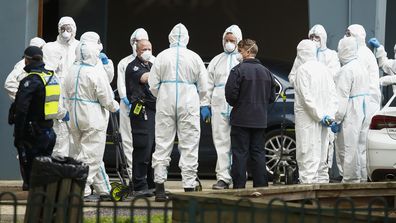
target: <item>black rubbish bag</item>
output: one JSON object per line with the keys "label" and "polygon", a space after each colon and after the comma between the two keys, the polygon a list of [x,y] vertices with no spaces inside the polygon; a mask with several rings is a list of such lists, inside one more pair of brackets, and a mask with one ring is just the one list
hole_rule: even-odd
{"label": "black rubbish bag", "polygon": [[30,186],[31,188],[48,185],[48,184],[59,181],[65,178],[69,178],[73,179],[73,182],[84,188],[88,175],[88,171],[89,167],[85,164],[74,159],[70,157],[54,157],[42,156],[40,157],[36,157],[34,161],[33,160],[32,170],[30,178]]}

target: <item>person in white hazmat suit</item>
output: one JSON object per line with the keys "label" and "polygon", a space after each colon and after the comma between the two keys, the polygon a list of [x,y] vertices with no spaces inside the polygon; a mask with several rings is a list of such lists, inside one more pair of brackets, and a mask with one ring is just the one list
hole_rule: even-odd
{"label": "person in white hazmat suit", "polygon": [[[327,48],[327,33],[324,27],[320,24],[316,24],[310,29],[308,34],[308,38],[315,42],[317,49],[316,57],[319,62],[321,62],[329,68],[334,77],[340,68],[340,63],[336,51]],[[302,62],[300,58],[296,57],[293,64],[291,71],[288,77],[289,78],[289,82],[293,85],[297,71]]]}
{"label": "person in white hazmat suit", "polygon": [[212,59],[208,67],[208,91],[201,103],[201,115],[204,121],[211,116],[212,135],[217,154],[216,173],[217,183],[212,186],[212,189],[228,189],[232,181],[230,173],[231,167],[231,143],[230,134],[231,130],[230,119],[230,114],[232,107],[226,102],[225,95],[225,84],[228,78],[231,69],[239,63],[238,58],[239,55],[237,46],[238,42],[242,40],[242,33],[240,29],[237,25],[232,25],[226,29],[222,37],[222,44],[224,51]]}
{"label": "person in white hazmat suit", "polygon": [[[24,78],[25,78],[27,74],[24,70],[25,64],[25,59],[23,59],[16,63],[13,69],[9,74],[6,79],[4,85],[4,87],[11,101],[15,101],[15,96],[19,86],[19,82]],[[38,37],[35,37],[30,40],[29,45],[30,46],[38,46],[41,50],[46,43],[43,39],[42,39]]]}
{"label": "person in white hazmat suit", "polygon": [[[308,38],[313,41],[314,41],[317,47],[317,51],[316,56],[318,61],[321,62],[329,68],[334,77],[340,68],[340,63],[336,51],[327,48],[327,33],[324,27],[320,24],[316,24],[309,30],[308,34]],[[334,134],[329,130],[329,143],[328,160],[329,168],[331,168],[333,162],[334,148]],[[291,71],[289,75],[289,82],[293,85],[296,73],[298,68],[302,63],[300,59],[296,57]]]}
{"label": "person in white hazmat suit", "polygon": [[[99,35],[93,32],[86,32],[81,39],[86,39],[81,41],[76,50],[76,61],[66,79],[64,84],[67,109],[70,113],[70,128],[75,144],[75,149],[77,152],[76,159],[85,163],[89,166],[89,171],[84,196],[88,198],[91,193],[90,184],[94,187],[95,191],[100,195],[102,199],[109,199],[109,193],[111,189],[108,176],[105,171],[102,159],[104,154],[106,140],[106,136],[108,111],[115,112],[119,110],[119,104],[114,99],[114,95],[105,73],[105,71],[96,63],[100,63],[98,57],[102,47],[99,41]],[[87,38],[82,38],[85,34]]]}
{"label": "person in white hazmat suit", "polygon": [[301,183],[328,183],[329,181],[327,158],[329,139],[328,127],[334,117],[337,107],[335,87],[332,72],[322,63],[317,61],[316,56],[316,47],[314,42],[310,40],[302,40],[297,47],[297,57],[301,60],[302,64],[297,70],[295,81],[295,98],[294,109],[295,115],[296,149],[296,157],[299,169],[299,179]]}
{"label": "person in white hazmat suit", "polygon": [[[122,139],[122,143],[127,162],[129,168],[127,169],[129,176],[132,176],[132,160],[133,144],[133,140],[131,132],[131,128],[129,115],[130,105],[131,105],[126,95],[125,72],[128,65],[130,63],[135,59],[137,54],[136,51],[137,42],[140,40],[149,40],[148,33],[142,28],[137,28],[132,34],[130,38],[130,42],[132,49],[132,54],[131,54],[124,58],[119,62],[117,67],[118,71],[117,76],[117,88],[120,99],[120,118],[119,129]],[[154,63],[154,56],[150,57],[150,62]]]}
{"label": "person in white hazmat suit", "polygon": [[[375,48],[375,55],[377,59],[379,67],[384,71],[387,75],[380,78],[380,83],[382,86],[386,86],[396,84],[396,60],[394,59],[390,59],[387,57],[387,53],[385,50],[384,46],[380,44],[380,42],[375,38],[371,38],[368,42],[371,47]],[[394,46],[394,54],[396,57],[396,43]],[[396,90],[396,86],[393,86],[393,91],[395,94]]]}
{"label": "person in white hazmat suit", "polygon": [[[72,18],[68,16],[64,16],[59,20],[58,25],[58,35],[56,41],[47,43],[43,50],[47,62],[51,61],[54,70],[58,77],[61,85],[61,98],[60,103],[65,106],[62,100],[64,96],[64,91],[63,82],[76,58],[75,52],[77,46],[79,42],[76,38],[76,34],[77,28],[75,22]],[[53,151],[53,156],[68,156],[72,145],[72,140],[71,136],[69,132],[68,126],[66,121],[58,120],[54,120],[54,124],[53,128],[57,136],[56,141]],[[60,62],[56,61],[59,59],[57,55],[60,55]],[[53,57],[54,54],[57,57]]]}
{"label": "person in white hazmat suit", "polygon": [[169,35],[170,48],[163,51],[158,55],[154,64],[150,72],[148,81],[152,94],[157,97],[155,124],[156,147],[152,160],[152,166],[154,169],[154,181],[156,184],[156,201],[164,201],[168,199],[165,194],[164,183],[167,179],[167,168],[170,162],[170,157],[176,134],[176,132],[179,140],[178,147],[181,155],[179,165],[181,172],[183,184],[185,191],[192,191],[196,190],[199,182],[197,181],[198,153],[200,133],[200,101],[205,95],[207,91],[207,71],[202,60],[199,55],[187,48],[189,38],[188,31],[184,25],[179,22],[171,31]]}
{"label": "person in white hazmat suit", "polygon": [[[362,158],[360,160],[364,161],[360,167],[363,171],[361,176],[362,182],[367,181],[367,174],[366,153],[366,148],[367,136],[370,123],[373,116],[380,108],[381,98],[380,86],[379,81],[379,70],[377,62],[375,56],[367,46],[365,41],[366,35],[365,29],[361,25],[357,24],[353,24],[348,27],[345,36],[351,36],[356,38],[357,42],[358,52],[358,58],[365,67],[367,72],[366,76],[369,80],[369,97],[367,97],[366,110],[366,118],[362,128],[362,133],[360,134],[359,145],[359,150],[361,153]],[[337,163],[340,170],[340,174],[343,175],[344,170],[340,167],[341,165]]]}
{"label": "person in white hazmat suit", "polygon": [[363,125],[366,118],[366,106],[369,96],[369,78],[367,78],[367,72],[361,62],[357,58],[357,40],[353,37],[345,37],[338,43],[338,52],[339,58],[343,66],[336,76],[336,86],[339,105],[336,113],[335,120],[337,124],[334,123],[331,128],[334,133],[338,132],[336,143],[338,154],[338,162],[342,166],[343,172],[343,182],[350,182],[357,183],[366,181],[364,173],[361,168],[361,163],[365,163],[366,157],[360,156],[363,152],[358,150],[363,147],[358,147],[360,135],[364,127]]}

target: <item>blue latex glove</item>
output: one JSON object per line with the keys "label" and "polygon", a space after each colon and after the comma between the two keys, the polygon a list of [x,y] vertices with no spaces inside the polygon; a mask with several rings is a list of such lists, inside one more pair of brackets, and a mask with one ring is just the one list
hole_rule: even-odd
{"label": "blue latex glove", "polygon": [[204,121],[209,120],[207,119],[211,117],[211,110],[209,106],[202,106],[200,111],[202,120]]}
{"label": "blue latex glove", "polygon": [[62,121],[69,121],[70,119],[68,110],[66,114],[64,117],[63,119],[62,117]]}
{"label": "blue latex glove", "polygon": [[336,122],[333,122],[330,127],[332,132],[335,133],[336,133],[340,132],[341,128],[341,124],[337,124]]}
{"label": "blue latex glove", "polygon": [[121,98],[121,99],[125,105],[129,106],[130,104],[130,103],[127,97],[125,97]]}
{"label": "blue latex glove", "polygon": [[372,39],[369,39],[368,43],[371,47],[375,48],[379,48],[381,44],[380,43],[378,40],[379,39],[374,38],[370,38]]}
{"label": "blue latex glove", "polygon": [[321,124],[327,127],[329,127],[334,121],[330,116],[326,115],[325,115],[320,122],[321,122]]}
{"label": "blue latex glove", "polygon": [[105,65],[109,63],[109,61],[107,55],[101,52],[99,55],[100,60],[101,58],[102,64],[104,64]]}

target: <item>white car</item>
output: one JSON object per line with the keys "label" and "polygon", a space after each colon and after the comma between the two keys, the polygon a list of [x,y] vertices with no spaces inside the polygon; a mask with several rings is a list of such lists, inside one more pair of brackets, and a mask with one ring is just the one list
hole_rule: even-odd
{"label": "white car", "polygon": [[368,134],[367,147],[367,163],[368,173],[371,181],[396,180],[396,93],[390,99],[386,105],[372,118]]}

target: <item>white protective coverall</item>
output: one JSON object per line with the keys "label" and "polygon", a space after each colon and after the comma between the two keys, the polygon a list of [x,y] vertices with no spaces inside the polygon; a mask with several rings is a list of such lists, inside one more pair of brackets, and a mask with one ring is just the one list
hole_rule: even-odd
{"label": "white protective coverall", "polygon": [[297,57],[303,64],[298,68],[295,81],[295,97],[294,110],[295,114],[296,148],[296,158],[298,163],[300,180],[301,183],[328,183],[329,181],[327,158],[329,129],[320,123],[323,117],[327,115],[334,118],[337,106],[335,87],[332,72],[324,64],[316,61],[316,47],[314,42],[310,40],[302,40],[297,47]]}
{"label": "white protective coverall", "polygon": [[[117,88],[120,99],[125,98],[126,96],[125,72],[129,63],[130,63],[135,59],[136,55],[136,42],[140,40],[149,40],[147,32],[142,28],[137,28],[132,34],[130,38],[130,42],[133,52],[129,55],[121,60],[118,64],[117,68],[118,70],[117,75]],[[133,142],[129,114],[129,105],[125,104],[121,99],[120,104],[120,116],[119,129],[122,139],[122,143],[127,162],[129,168],[127,169],[129,176],[132,176],[132,164]]]}
{"label": "white protective coverall", "polygon": [[[47,43],[43,50],[44,54],[51,55],[61,55],[61,60],[58,67],[55,71],[59,79],[61,84],[61,90],[64,89],[63,85],[63,81],[68,74],[70,69],[74,62],[76,58],[75,51],[76,53],[76,48],[79,43],[79,41],[75,39],[77,27],[72,17],[66,16],[60,19],[58,23],[58,32],[59,34],[56,41]],[[72,138],[69,132],[68,123],[60,120],[55,120],[53,128],[57,136],[55,145],[53,151],[53,155],[60,156],[71,156],[70,151],[73,144],[72,142]],[[71,31],[69,38],[63,37],[61,29],[62,26],[71,26]],[[55,67],[55,59],[47,55],[47,61],[52,60]],[[61,91],[61,97],[63,97],[64,90]]]}
{"label": "white protective coverall", "polygon": [[[379,66],[387,75],[380,78],[380,84],[384,86],[395,84],[396,84],[396,60],[394,59],[388,59],[387,54],[385,50],[383,45],[380,46],[380,47],[376,49],[375,53],[378,63]],[[395,94],[396,91],[396,86],[393,86],[393,90]],[[394,51],[396,56],[396,43],[394,46]]]}
{"label": "white protective coverall", "polygon": [[228,52],[225,48],[225,39],[226,34],[231,33],[236,37],[237,43],[242,40],[242,33],[240,29],[237,25],[232,25],[226,29],[223,35],[222,44],[224,49],[223,53],[219,54],[210,61],[208,68],[208,92],[201,102],[201,106],[210,106],[212,114],[211,122],[213,141],[217,152],[216,175],[217,181],[221,180],[228,184],[232,184],[232,179],[230,175],[231,161],[231,154],[230,150],[231,146],[231,141],[230,136],[231,126],[229,122],[229,118],[232,107],[226,102],[225,95],[225,84],[228,78],[231,69],[240,62],[237,60],[238,50],[237,44],[233,52]]}
{"label": "white protective coverall", "polygon": [[158,55],[154,64],[150,72],[148,81],[152,94],[157,97],[155,125],[156,147],[152,160],[152,166],[154,169],[154,182],[160,184],[164,183],[167,178],[167,168],[170,162],[170,156],[172,151],[176,133],[179,141],[178,148],[181,155],[179,163],[184,188],[195,188],[197,183],[198,153],[200,134],[200,101],[205,95],[207,91],[207,71],[201,58],[194,52],[186,48],[190,37],[184,24],[178,23],[172,30],[169,35],[170,48],[163,51]]}
{"label": "white protective coverall", "polygon": [[[15,96],[19,86],[19,82],[28,74],[22,69],[25,67],[25,60],[23,59],[16,63],[13,69],[7,77],[5,81],[4,87],[7,93],[11,100],[11,101],[15,101]],[[29,45],[30,46],[36,46],[40,48],[44,48],[43,47],[46,43],[44,40],[38,37],[35,37],[30,40]]]}
{"label": "white protective coverall", "polygon": [[114,99],[114,95],[108,81],[104,70],[99,66],[97,66],[100,47],[97,41],[99,37],[95,32],[88,32],[82,35],[89,35],[91,39],[96,39],[96,41],[81,41],[75,52],[78,52],[76,61],[65,81],[65,95],[67,108],[70,113],[70,128],[75,144],[75,149],[77,152],[76,159],[85,163],[89,166],[89,172],[85,189],[85,196],[89,195],[91,191],[89,186],[92,185],[98,194],[109,194],[111,187],[109,183],[109,179],[104,169],[103,158],[106,140],[107,120],[108,114],[106,111],[114,112],[119,109],[119,105]]}
{"label": "white protective coverall", "polygon": [[[356,38],[358,47],[358,58],[365,67],[367,72],[368,72],[366,78],[369,78],[369,92],[370,96],[367,98],[366,109],[366,118],[362,128],[362,133],[359,140],[359,151],[363,152],[361,153],[362,158],[361,159],[364,163],[360,164],[363,171],[361,177],[363,182],[365,178],[367,182],[367,173],[366,154],[366,148],[367,136],[370,123],[373,116],[380,108],[381,96],[379,81],[379,70],[377,62],[375,56],[367,46],[365,41],[366,35],[365,29],[360,24],[354,24],[347,27],[351,35]],[[340,169],[340,174],[343,175],[343,169]],[[337,164],[339,167],[341,165]]]}
{"label": "white protective coverall", "polygon": [[362,163],[366,163],[366,161],[361,160],[367,158],[360,156],[364,152],[358,150],[362,148],[358,146],[360,136],[363,132],[363,127],[366,117],[366,104],[369,98],[369,81],[365,68],[357,58],[357,40],[353,37],[346,37],[341,39],[338,46],[338,53],[340,60],[343,65],[342,67],[336,76],[336,84],[339,106],[334,120],[342,125],[341,129],[338,134],[336,142],[337,148],[337,161],[343,168],[343,182],[353,182],[357,183],[362,181],[366,181],[368,179],[362,179]]}
{"label": "white protective coverall", "polygon": [[[329,68],[334,77],[340,68],[340,63],[336,51],[327,48],[327,33],[325,29],[321,24],[314,25],[309,31],[308,35],[308,39],[312,34],[320,37],[320,40],[319,47],[317,50],[316,57],[319,62],[321,62]],[[302,63],[300,59],[296,57],[293,64],[292,69],[288,77],[291,84],[293,85],[297,71],[297,70]]]}

